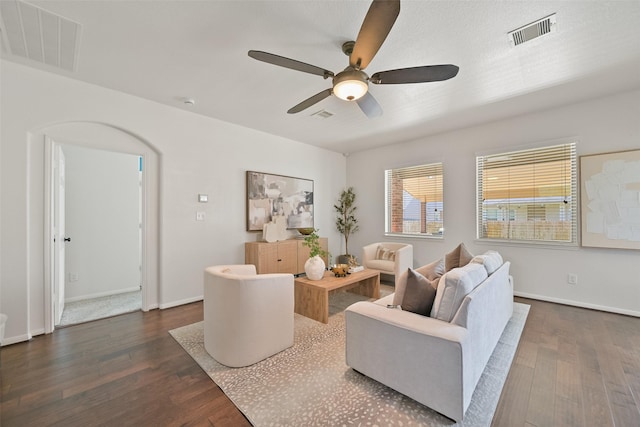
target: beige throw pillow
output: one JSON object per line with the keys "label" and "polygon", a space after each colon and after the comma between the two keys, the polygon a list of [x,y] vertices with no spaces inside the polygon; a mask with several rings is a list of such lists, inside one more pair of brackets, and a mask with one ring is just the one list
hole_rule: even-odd
{"label": "beige throw pillow", "polygon": [[464,266],[468,264],[474,257],[467,249],[463,242],[450,252],[445,255],[445,271],[447,272],[455,268]]}
{"label": "beige throw pillow", "polygon": [[383,247],[383,246],[380,245],[377,247],[375,259],[384,260],[394,261],[395,259],[395,252]]}
{"label": "beige throw pillow", "polygon": [[445,267],[444,258],[442,258],[425,266],[416,269],[416,271],[425,276],[429,280],[431,284],[434,289],[438,289],[438,283],[440,279],[445,273]]}

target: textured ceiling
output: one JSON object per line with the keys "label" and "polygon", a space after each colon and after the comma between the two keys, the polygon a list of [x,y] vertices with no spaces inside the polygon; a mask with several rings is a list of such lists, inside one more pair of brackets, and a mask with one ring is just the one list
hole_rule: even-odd
{"label": "textured ceiling", "polygon": [[[381,117],[368,120],[356,105],[330,97],[302,112],[291,116],[285,112],[299,102],[331,86],[330,80],[253,60],[246,53],[251,49],[266,51],[338,72],[348,65],[348,59],[340,50],[342,42],[355,39],[371,1],[238,1],[157,1],[43,0],[30,3],[81,25],[75,71],[68,71],[12,55],[3,44],[3,58],[254,129],[340,152],[353,152],[506,117],[640,87],[640,1],[402,1],[400,15],[384,44],[366,71],[370,75],[377,71],[432,64],[455,64],[461,68],[457,77],[444,82],[401,85],[370,85],[370,90],[385,111]],[[557,31],[513,48],[508,42],[507,32],[556,12]],[[325,119],[310,116],[323,109],[335,114]],[[194,98],[197,104],[188,107],[182,102],[186,98]]]}

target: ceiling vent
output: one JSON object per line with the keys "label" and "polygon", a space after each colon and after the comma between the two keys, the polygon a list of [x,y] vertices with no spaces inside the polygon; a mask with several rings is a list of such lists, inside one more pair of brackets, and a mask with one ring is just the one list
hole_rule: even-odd
{"label": "ceiling vent", "polygon": [[509,41],[512,46],[517,46],[546,34],[556,31],[556,14],[551,15],[519,28],[508,33]]}
{"label": "ceiling vent", "polygon": [[335,114],[323,109],[314,113],[311,115],[312,117],[326,119],[334,115]]}
{"label": "ceiling vent", "polygon": [[69,71],[75,71],[76,67],[81,26],[71,20],[64,18],[25,2],[16,0],[0,0],[1,27],[3,43],[9,54],[25,58]]}

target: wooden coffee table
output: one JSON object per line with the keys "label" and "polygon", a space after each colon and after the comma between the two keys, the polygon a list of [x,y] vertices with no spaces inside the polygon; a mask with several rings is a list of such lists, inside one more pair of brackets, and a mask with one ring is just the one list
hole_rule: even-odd
{"label": "wooden coffee table", "polygon": [[380,273],[376,270],[365,269],[365,270],[350,274],[345,277],[335,277],[333,273],[329,271],[325,272],[323,279],[315,281],[304,277],[296,278],[294,282],[295,304],[295,312],[304,316],[324,323],[328,323],[329,311],[329,294],[334,291],[345,290],[358,294],[373,298],[379,298],[380,284]]}

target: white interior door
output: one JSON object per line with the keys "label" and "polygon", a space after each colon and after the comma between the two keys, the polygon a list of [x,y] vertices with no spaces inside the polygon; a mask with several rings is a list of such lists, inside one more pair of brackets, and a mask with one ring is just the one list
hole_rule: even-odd
{"label": "white interior door", "polygon": [[60,145],[55,145],[54,152],[54,205],[53,209],[54,237],[54,284],[53,288],[54,320],[55,325],[59,324],[64,310],[65,294],[65,245],[66,241],[65,222],[65,158]]}

